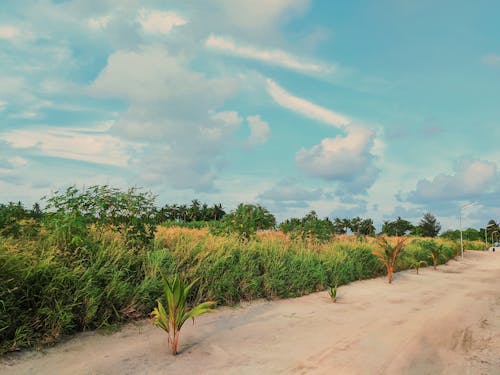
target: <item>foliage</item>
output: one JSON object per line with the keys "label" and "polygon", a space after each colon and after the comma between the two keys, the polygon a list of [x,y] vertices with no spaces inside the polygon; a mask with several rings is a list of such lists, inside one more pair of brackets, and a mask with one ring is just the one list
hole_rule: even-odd
{"label": "foliage", "polygon": [[217,225],[215,221],[192,221],[188,222],[176,221],[166,221],[161,223],[161,226],[170,228],[171,227],[178,227],[192,229],[198,229],[209,228],[214,225]]}
{"label": "foliage", "polygon": [[385,221],[382,226],[381,233],[390,236],[404,236],[409,234],[415,230],[414,226],[407,220],[405,220],[398,216],[394,221]]}
{"label": "foliage", "polygon": [[216,302],[204,302],[189,309],[187,302],[189,292],[197,280],[193,281],[191,284],[187,284],[177,275],[170,281],[163,277],[164,291],[164,297],[166,304],[166,309],[160,300],[157,300],[157,306],[151,314],[153,324],[158,327],[166,331],[168,335],[168,340],[173,355],[177,355],[180,331],[185,322],[192,317],[193,321],[195,317],[214,311],[213,307]]}
{"label": "foliage", "polygon": [[404,250],[404,246],[406,242],[406,237],[401,237],[397,239],[394,245],[389,242],[385,237],[381,236],[378,239],[377,245],[378,245],[374,252],[377,257],[383,262],[383,264],[387,271],[388,283],[392,283],[392,278],[396,265],[396,263],[401,255],[402,255]]}
{"label": "foliage", "polygon": [[335,286],[329,286],[328,288],[328,292],[333,303],[334,302],[335,304],[337,297],[337,285],[333,285]]}
{"label": "foliage", "polygon": [[285,233],[290,234],[293,238],[310,239],[324,242],[332,239],[332,235],[334,231],[333,224],[328,218],[319,219],[315,211],[312,211],[301,219],[295,218],[289,219],[283,222],[279,225],[279,229]]}
{"label": "foliage", "polygon": [[143,246],[153,239],[155,230],[155,198],[150,192],[140,192],[138,188],[133,187],[125,191],[105,185],[101,186],[95,185],[80,191],[74,186],[67,188],[64,192],[56,191],[50,198],[45,198],[47,202],[47,209],[55,211],[50,217],[60,221],[60,215],[69,215],[69,217],[77,217],[87,223],[93,223],[102,228],[107,228],[121,233],[124,237],[128,247]]}
{"label": "foliage", "polygon": [[[473,228],[468,228],[464,230],[463,229],[462,235],[464,240],[475,241],[483,241],[485,237],[484,234],[484,230],[479,231]],[[454,240],[460,240],[460,230],[447,230],[440,235],[440,238],[444,238]]]}
{"label": "foliage", "polygon": [[418,242],[418,244],[424,251],[428,253],[428,256],[432,259],[432,263],[435,270],[440,261],[443,261],[444,253],[444,246],[432,240],[422,240]]}
{"label": "foliage", "polygon": [[[208,299],[227,305],[258,298],[280,298],[295,297],[334,286],[381,275],[380,260],[373,254],[375,239],[364,236],[373,224],[370,219],[318,219],[314,212],[301,219],[289,220],[290,228],[299,228],[294,236],[266,229],[275,227],[275,219],[265,208],[253,205],[242,205],[221,220],[193,221],[206,205],[194,201],[187,207],[186,218],[154,229],[159,217],[151,194],[132,189],[125,191],[104,186],[97,186],[82,190],[70,188],[47,199],[49,212],[42,212],[37,204],[31,211],[20,204],[0,205],[0,352],[52,342],[62,335],[85,330],[99,328],[146,316],[154,309],[156,299],[165,292],[160,270],[167,275],[182,274],[191,280],[197,280],[185,302],[191,307]],[[451,258],[460,250],[459,242],[440,237],[434,241],[442,247],[439,263]],[[432,262],[431,255],[416,240],[407,245],[404,251],[419,261]],[[393,272],[410,267],[410,261],[394,263]],[[466,241],[466,249],[478,248],[485,243]],[[396,238],[388,238],[387,243],[394,247]],[[177,225],[188,225],[199,229],[183,229]],[[350,230],[358,236],[342,234]],[[212,236],[222,232],[225,236]]]}
{"label": "foliage", "polygon": [[189,206],[185,204],[180,205],[174,204],[171,205],[167,204],[158,210],[156,216],[156,223],[169,222],[179,222],[183,223],[194,222],[204,222],[221,220],[226,214],[221,203],[210,205],[203,203],[196,199],[191,202]]}
{"label": "foliage", "polygon": [[0,204],[0,236],[10,236],[16,238],[26,235],[35,236],[37,235],[39,228],[38,221],[42,216],[39,204],[36,202],[31,210],[24,207],[24,205],[20,202],[15,203],[10,201],[8,204]]}
{"label": "foliage", "polygon": [[247,240],[256,234],[257,230],[273,229],[276,224],[276,219],[267,209],[259,205],[247,204],[240,204],[237,208],[229,214],[225,215],[221,222],[221,226],[211,227],[211,232],[215,234],[226,234],[235,233],[241,238]]}
{"label": "foliage", "polygon": [[375,234],[375,228],[373,224],[373,220],[371,219],[363,219],[359,217],[355,217],[350,220],[350,224],[349,227],[351,230],[353,234],[360,236],[374,236]]}
{"label": "foliage", "polygon": [[426,213],[421,220],[416,230],[416,234],[417,234],[423,237],[429,237],[433,238],[436,237],[441,229],[441,225],[434,216],[430,213]]}
{"label": "foliage", "polygon": [[414,257],[410,257],[407,261],[409,268],[412,268],[416,270],[416,273],[418,276],[420,267],[425,266],[429,265],[428,264],[425,260],[419,260]]}

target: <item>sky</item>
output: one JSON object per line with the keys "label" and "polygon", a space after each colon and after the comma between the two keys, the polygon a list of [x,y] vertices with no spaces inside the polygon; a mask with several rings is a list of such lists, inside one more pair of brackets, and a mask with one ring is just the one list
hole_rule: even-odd
{"label": "sky", "polygon": [[196,198],[209,203],[221,202],[228,211],[241,202],[262,204],[279,218],[301,217],[313,209],[322,217],[370,217],[377,225],[400,216],[417,224],[426,211],[435,214],[445,230],[458,228],[460,211],[465,226],[483,227],[489,219],[500,220],[500,1],[418,1],[230,0],[182,1],[86,0],[62,1],[36,0],[4,0],[0,2],[0,203],[19,200],[30,204],[56,190],[75,184],[78,188],[102,183],[123,188],[138,186],[157,194],[157,204],[186,203]]}

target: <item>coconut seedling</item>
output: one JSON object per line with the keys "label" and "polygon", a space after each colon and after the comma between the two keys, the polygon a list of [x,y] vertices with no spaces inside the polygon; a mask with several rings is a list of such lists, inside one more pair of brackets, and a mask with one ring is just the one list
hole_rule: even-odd
{"label": "coconut seedling", "polygon": [[335,286],[329,286],[328,288],[328,292],[333,303],[337,302],[336,301],[337,295],[337,284],[333,285]]}
{"label": "coconut seedling", "polygon": [[198,280],[193,281],[189,286],[177,275],[170,281],[163,277],[164,289],[164,296],[166,303],[164,307],[160,300],[157,300],[157,306],[151,314],[153,324],[167,332],[168,336],[168,342],[173,355],[177,355],[180,332],[181,328],[188,319],[192,318],[194,324],[194,318],[203,314],[215,311],[213,307],[216,303],[211,301],[202,303],[189,309],[187,305],[187,298],[190,290]]}
{"label": "coconut seedling", "polygon": [[436,270],[440,257],[442,256],[443,250],[442,246],[438,244],[436,244],[428,249],[433,262],[433,266],[434,270]]}
{"label": "coconut seedling", "polygon": [[411,260],[410,258],[409,264],[410,268],[414,268],[416,271],[417,276],[419,273],[419,268],[423,266],[427,266],[428,265],[426,261],[422,260],[418,260],[414,258],[412,258]]}
{"label": "coconut seedling", "polygon": [[433,264],[433,267],[436,271],[439,260],[443,254],[443,249],[442,245],[439,244],[434,241],[430,240],[426,240],[428,241],[421,241],[420,243],[420,247],[425,250],[432,260]]}
{"label": "coconut seedling", "polygon": [[374,253],[382,262],[387,271],[388,283],[391,283],[396,263],[399,258],[402,254],[404,250],[404,246],[406,242],[406,237],[401,237],[397,239],[395,245],[392,245],[384,236],[380,236],[377,241],[377,247],[374,251]]}

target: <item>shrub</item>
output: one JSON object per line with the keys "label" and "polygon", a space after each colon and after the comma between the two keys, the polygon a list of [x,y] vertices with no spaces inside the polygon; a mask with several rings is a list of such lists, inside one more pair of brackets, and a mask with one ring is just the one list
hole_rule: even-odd
{"label": "shrub", "polygon": [[266,209],[260,205],[244,204],[240,204],[237,209],[224,216],[219,225],[211,227],[211,232],[215,234],[226,234],[235,233],[241,238],[247,240],[254,236],[258,230],[274,229],[276,222],[275,217]]}

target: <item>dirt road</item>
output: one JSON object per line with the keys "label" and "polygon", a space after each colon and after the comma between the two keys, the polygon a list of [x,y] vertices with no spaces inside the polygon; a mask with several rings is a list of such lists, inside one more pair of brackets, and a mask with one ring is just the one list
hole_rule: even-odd
{"label": "dirt road", "polygon": [[117,333],[107,336],[94,333],[79,334],[65,342],[42,352],[24,352],[0,358],[0,373],[4,375],[17,374],[289,374],[485,374],[500,375],[500,252],[467,252],[464,262],[452,261],[435,271],[431,268],[421,269],[419,276],[413,270],[397,273],[391,286],[382,278],[358,282],[339,288],[338,303],[332,304],[326,291],[299,298],[269,302],[261,301],[245,304],[237,308],[224,308],[215,313],[197,318],[194,326],[188,321],[181,335],[179,356],[174,357],[169,354],[166,335],[147,321],[127,326]]}

